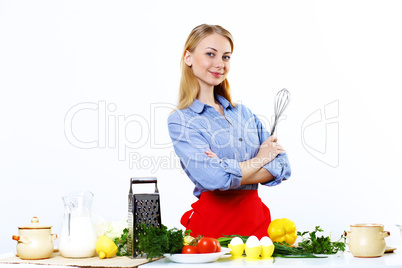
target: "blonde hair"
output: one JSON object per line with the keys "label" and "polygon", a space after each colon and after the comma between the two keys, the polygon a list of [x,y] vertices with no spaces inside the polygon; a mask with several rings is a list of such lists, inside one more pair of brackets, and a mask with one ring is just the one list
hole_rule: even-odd
{"label": "blonde hair", "polygon": [[[183,109],[189,107],[193,103],[197,96],[199,92],[200,88],[199,83],[194,74],[191,68],[185,62],[185,57],[186,51],[193,52],[202,39],[212,34],[216,33],[221,35],[227,38],[231,46],[231,52],[233,52],[234,45],[232,35],[227,30],[222,27],[218,25],[213,25],[203,24],[194,28],[188,37],[184,47],[184,51],[182,55],[180,64],[182,73],[181,78],[179,90],[179,101],[177,109]],[[229,81],[228,83],[227,77],[223,82],[214,87],[214,93],[221,96],[225,98],[231,103],[233,107],[235,106],[231,101]]]}

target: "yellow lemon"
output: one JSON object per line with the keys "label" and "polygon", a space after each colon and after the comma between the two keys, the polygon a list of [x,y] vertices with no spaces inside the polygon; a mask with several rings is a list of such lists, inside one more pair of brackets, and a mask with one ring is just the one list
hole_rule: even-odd
{"label": "yellow lemon", "polygon": [[117,253],[118,249],[115,243],[108,237],[104,235],[103,235],[99,237],[96,244],[96,251],[98,254],[100,259],[109,258],[113,257]]}

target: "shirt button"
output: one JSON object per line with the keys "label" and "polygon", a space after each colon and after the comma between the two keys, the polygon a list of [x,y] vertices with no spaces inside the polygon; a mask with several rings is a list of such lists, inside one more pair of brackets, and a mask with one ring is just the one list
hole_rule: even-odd
{"label": "shirt button", "polygon": [[242,141],[242,138],[239,138],[239,141]]}

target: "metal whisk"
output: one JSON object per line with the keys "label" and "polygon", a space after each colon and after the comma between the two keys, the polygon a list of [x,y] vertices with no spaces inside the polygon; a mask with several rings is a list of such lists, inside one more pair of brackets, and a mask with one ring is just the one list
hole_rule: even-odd
{"label": "metal whisk", "polygon": [[291,97],[290,92],[285,88],[284,88],[278,92],[275,97],[274,104],[274,109],[275,117],[273,126],[271,131],[271,135],[273,135],[277,124],[284,111],[288,105],[290,101]]}

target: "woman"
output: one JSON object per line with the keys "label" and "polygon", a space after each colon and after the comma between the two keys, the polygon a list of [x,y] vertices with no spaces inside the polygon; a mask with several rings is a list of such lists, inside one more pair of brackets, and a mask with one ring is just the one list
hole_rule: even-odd
{"label": "woman", "polygon": [[200,199],[192,205],[192,209],[183,215],[181,222],[194,236],[201,235],[218,238],[224,235],[255,235],[260,238],[267,235],[267,229],[271,219],[269,210],[258,196],[258,184],[273,186],[290,177],[290,166],[284,149],[264,128],[258,118],[245,106],[232,104],[227,76],[230,69],[230,60],[233,50],[233,39],[230,33],[220,26],[203,24],[194,28],[187,39],[181,61],[182,74],[179,93],[179,103],[177,109],[168,117],[168,127],[175,151],[180,159],[182,167],[195,186],[193,194]]}

